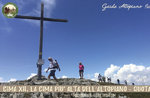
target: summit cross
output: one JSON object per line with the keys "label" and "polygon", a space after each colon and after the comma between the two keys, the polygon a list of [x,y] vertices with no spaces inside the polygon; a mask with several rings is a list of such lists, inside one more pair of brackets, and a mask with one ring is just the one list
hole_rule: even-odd
{"label": "summit cross", "polygon": [[68,22],[68,20],[62,19],[47,18],[44,17],[44,5],[45,4],[41,3],[41,17],[28,16],[16,15],[15,18],[25,19],[40,20],[40,35],[39,50],[39,57],[37,63],[38,71],[38,75],[37,73],[38,77],[38,80],[41,80],[42,72],[42,66],[44,63],[44,59],[43,61],[42,56],[43,42],[43,21],[47,21],[62,22]]}

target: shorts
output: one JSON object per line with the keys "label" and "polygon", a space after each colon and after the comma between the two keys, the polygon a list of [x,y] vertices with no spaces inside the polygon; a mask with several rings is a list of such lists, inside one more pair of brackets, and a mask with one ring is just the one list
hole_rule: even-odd
{"label": "shorts", "polygon": [[51,70],[49,75],[51,76],[55,76],[55,74],[56,70]]}
{"label": "shorts", "polygon": [[83,70],[79,70],[80,73],[85,71]]}

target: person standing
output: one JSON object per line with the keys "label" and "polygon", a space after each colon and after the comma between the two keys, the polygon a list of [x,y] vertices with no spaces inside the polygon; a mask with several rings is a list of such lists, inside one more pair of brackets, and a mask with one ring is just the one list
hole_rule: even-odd
{"label": "person standing", "polygon": [[56,59],[55,62],[50,56],[48,59],[50,62],[50,64],[46,72],[47,73],[49,69],[50,71],[50,75],[49,73],[48,78],[49,80],[52,75],[53,77],[58,83],[57,77],[56,79],[55,73],[57,69],[60,71],[61,71],[58,63]]}
{"label": "person standing", "polygon": [[125,81],[125,85],[127,85],[127,81],[125,79],[124,83]]}
{"label": "person standing", "polygon": [[79,71],[80,79],[83,79],[84,65],[80,62],[79,65]]}
{"label": "person standing", "polygon": [[99,73],[98,78],[99,82],[102,82],[102,77]]}
{"label": "person standing", "polygon": [[109,83],[111,83],[111,77],[107,77],[108,84]]}
{"label": "person standing", "polygon": [[109,80],[111,84],[111,76],[109,79]]}
{"label": "person standing", "polygon": [[105,76],[102,76],[102,79],[105,84],[106,80]]}
{"label": "person standing", "polygon": [[120,84],[120,80],[118,79],[117,78],[117,83]]}
{"label": "person standing", "polygon": [[135,85],[133,82],[132,85]]}

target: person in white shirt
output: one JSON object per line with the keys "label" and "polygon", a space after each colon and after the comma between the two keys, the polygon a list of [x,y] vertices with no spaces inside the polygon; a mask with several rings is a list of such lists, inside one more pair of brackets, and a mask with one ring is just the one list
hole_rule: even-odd
{"label": "person in white shirt", "polygon": [[61,71],[59,66],[57,60],[54,61],[50,56],[48,59],[50,61],[50,65],[47,70],[46,73],[47,73],[49,69],[50,71],[50,75],[49,73],[48,78],[49,80],[52,75],[53,77],[58,83],[57,77],[56,79],[55,73],[57,69],[60,71]]}

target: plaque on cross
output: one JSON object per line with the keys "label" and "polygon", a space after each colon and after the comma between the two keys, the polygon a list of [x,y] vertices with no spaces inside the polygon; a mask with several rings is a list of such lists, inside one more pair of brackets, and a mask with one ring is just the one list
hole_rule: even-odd
{"label": "plaque on cross", "polygon": [[16,18],[25,19],[40,20],[40,37],[39,52],[39,57],[37,62],[38,72],[38,80],[41,80],[42,73],[41,75],[42,69],[42,65],[44,64],[44,60],[42,59],[42,55],[43,41],[43,21],[47,21],[62,22],[67,22],[69,21],[64,19],[60,19],[46,18],[44,16],[44,5],[45,4],[41,3],[41,17],[37,17],[29,16],[16,15],[15,19]]}

